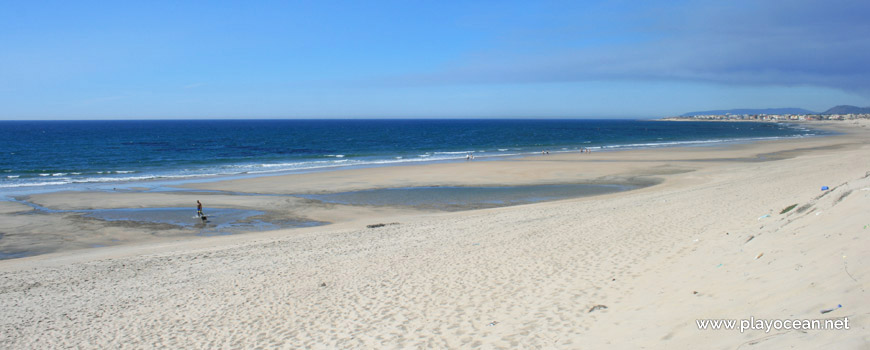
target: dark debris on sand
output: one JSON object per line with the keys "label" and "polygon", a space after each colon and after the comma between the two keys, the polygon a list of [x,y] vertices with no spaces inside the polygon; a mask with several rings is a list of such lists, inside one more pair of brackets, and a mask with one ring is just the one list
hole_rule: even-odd
{"label": "dark debris on sand", "polygon": [[377,228],[386,226],[391,225],[399,225],[399,223],[395,222],[393,223],[384,223],[372,224],[365,226],[368,228]]}

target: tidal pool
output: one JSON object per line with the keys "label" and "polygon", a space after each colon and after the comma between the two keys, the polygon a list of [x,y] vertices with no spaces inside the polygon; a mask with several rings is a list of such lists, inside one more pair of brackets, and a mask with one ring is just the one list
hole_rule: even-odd
{"label": "tidal pool", "polygon": [[432,209],[453,211],[517,205],[556,200],[605,194],[635,189],[642,186],[638,185],[594,184],[557,184],[549,185],[455,187],[451,186],[441,187],[414,187],[379,189],[323,194],[301,195],[301,197],[329,203],[352,205],[394,206],[407,206],[425,209]]}
{"label": "tidal pool", "polygon": [[322,222],[299,220],[284,220],[277,222],[268,222],[251,218],[265,214],[261,211],[219,208],[210,208],[205,213],[207,220],[203,221],[196,214],[195,210],[188,208],[132,208],[128,209],[104,209],[81,211],[85,212],[85,216],[107,221],[124,221],[167,224],[197,231],[197,235],[220,235],[244,232],[315,226],[324,224]]}

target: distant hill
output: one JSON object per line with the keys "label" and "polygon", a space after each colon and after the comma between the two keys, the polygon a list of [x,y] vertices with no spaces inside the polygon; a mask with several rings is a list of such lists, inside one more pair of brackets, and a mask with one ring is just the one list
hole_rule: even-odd
{"label": "distant hill", "polygon": [[831,108],[821,114],[870,114],[870,107],[859,107],[848,105],[840,105]]}
{"label": "distant hill", "polygon": [[748,115],[769,114],[817,114],[819,113],[800,108],[770,108],[766,109],[741,109],[719,110],[702,111],[686,113],[681,116],[713,115],[723,115],[728,114],[737,115],[750,114]]}

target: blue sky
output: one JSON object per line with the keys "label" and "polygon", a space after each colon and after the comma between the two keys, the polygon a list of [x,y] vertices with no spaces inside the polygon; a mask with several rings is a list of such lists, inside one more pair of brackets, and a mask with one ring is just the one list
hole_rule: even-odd
{"label": "blue sky", "polygon": [[0,119],[266,118],[571,117],[656,117],[706,109],[798,107],[821,111],[838,104],[870,105],[870,1],[857,1],[441,1],[320,1],[231,2],[163,1],[134,2],[118,1],[8,1],[0,14]]}

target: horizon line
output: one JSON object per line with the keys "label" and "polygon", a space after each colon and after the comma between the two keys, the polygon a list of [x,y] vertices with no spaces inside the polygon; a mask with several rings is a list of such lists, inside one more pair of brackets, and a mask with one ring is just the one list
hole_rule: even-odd
{"label": "horizon line", "polygon": [[0,122],[9,121],[162,121],[168,121],[172,120],[181,121],[231,120],[343,120],[577,120],[581,119],[592,120],[627,120],[650,119],[667,118],[666,116],[624,117],[578,117],[574,116],[566,117],[546,117],[519,116],[515,117],[185,117],[175,118],[171,117],[135,118],[92,118],[48,119],[35,118],[19,119],[0,119]]}

